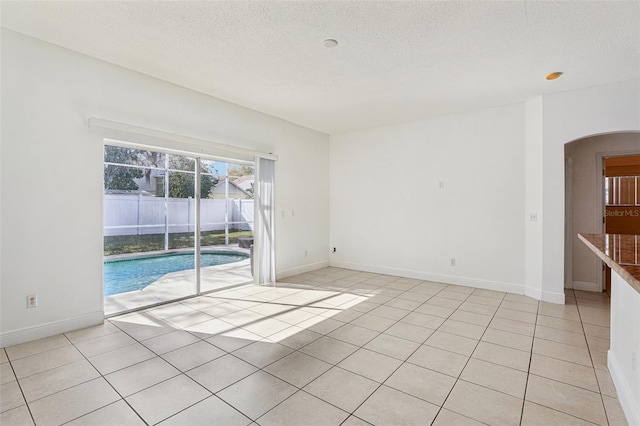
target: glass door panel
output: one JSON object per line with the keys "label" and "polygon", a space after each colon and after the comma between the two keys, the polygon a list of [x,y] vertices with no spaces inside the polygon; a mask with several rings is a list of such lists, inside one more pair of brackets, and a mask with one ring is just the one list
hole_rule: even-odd
{"label": "glass door panel", "polygon": [[103,289],[106,315],[135,309],[195,294],[196,288],[194,261],[195,204],[193,194],[193,183],[195,175],[195,160],[187,157],[170,156],[159,152],[105,145],[104,153],[104,276]]}
{"label": "glass door panel", "polygon": [[195,233],[197,227],[195,215],[196,211],[195,186],[195,168],[196,160],[188,157],[169,155],[168,162],[167,176],[168,188],[166,192],[167,230],[166,235],[166,249],[169,256],[167,260],[171,262],[176,261],[181,267],[174,272],[163,277],[158,286],[163,294],[157,296],[164,301],[190,296],[196,294]]}
{"label": "glass door panel", "polygon": [[215,161],[201,160],[201,175],[202,190],[209,189],[207,193],[202,194],[200,211],[201,227],[201,293],[230,286],[252,282],[250,263],[251,246],[253,234],[247,218],[253,223],[253,167]]}
{"label": "glass door panel", "polygon": [[251,257],[253,238],[253,195],[254,169],[252,164],[236,164],[132,148],[105,145],[104,154],[104,280],[105,314],[109,315],[153,305],[221,288],[252,282]]}

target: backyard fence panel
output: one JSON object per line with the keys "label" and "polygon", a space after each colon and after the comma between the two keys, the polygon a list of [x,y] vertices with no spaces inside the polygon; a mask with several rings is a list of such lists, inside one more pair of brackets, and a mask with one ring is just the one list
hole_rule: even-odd
{"label": "backyard fence panel", "polygon": [[[105,236],[124,235],[156,234],[164,233],[165,219],[165,198],[159,197],[130,194],[104,194],[104,206]],[[168,198],[169,232],[193,232],[195,227],[195,199]],[[201,204],[201,222],[203,231],[225,230],[225,199],[202,199]],[[253,200],[236,200],[229,200],[229,220],[233,222],[253,222]],[[252,224],[243,224],[230,226],[237,229],[248,230],[253,228]]]}
{"label": "backyard fence panel", "polygon": [[225,214],[225,199],[203,199],[201,202],[201,223],[202,231],[224,230]]}
{"label": "backyard fence panel", "polygon": [[169,198],[168,201],[169,232],[176,233],[193,232],[192,228],[194,212],[191,209],[193,208],[189,202],[190,199]]}
{"label": "backyard fence panel", "polygon": [[[137,227],[137,235],[146,234],[155,234],[164,233],[165,221],[165,206],[164,199],[160,198],[141,195],[137,197],[139,215],[138,213],[138,220],[136,223],[132,223],[129,225],[144,225],[144,227]],[[148,226],[150,225],[158,225],[156,226]]]}
{"label": "backyard fence panel", "polygon": [[137,229],[114,229],[109,227],[128,225],[138,225],[138,199],[129,195],[122,195],[110,194],[105,196],[104,211],[105,231],[105,235],[129,235],[137,233]]}
{"label": "backyard fence panel", "polygon": [[234,224],[234,228],[242,230],[253,230],[254,204],[254,200],[250,199],[233,199],[235,200],[230,200],[232,204],[232,222],[243,222],[241,223]]}

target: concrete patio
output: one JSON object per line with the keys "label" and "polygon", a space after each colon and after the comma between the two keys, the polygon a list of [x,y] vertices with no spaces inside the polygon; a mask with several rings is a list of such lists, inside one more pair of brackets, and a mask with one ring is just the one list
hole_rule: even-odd
{"label": "concrete patio", "polygon": [[[104,314],[108,316],[178,299],[194,295],[196,291],[195,270],[191,269],[167,274],[153,283],[142,289],[104,297]],[[221,265],[201,268],[201,292],[203,293],[253,282],[250,267],[250,258],[245,259],[247,260]]]}

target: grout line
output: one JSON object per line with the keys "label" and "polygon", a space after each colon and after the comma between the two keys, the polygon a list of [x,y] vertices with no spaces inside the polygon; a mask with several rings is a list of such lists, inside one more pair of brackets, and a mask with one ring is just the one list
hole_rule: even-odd
{"label": "grout line", "polygon": [[[22,387],[15,371],[14,367],[5,350],[5,348],[0,348],[0,350],[4,351],[7,358],[7,362],[13,373],[15,380],[24,402],[30,417],[34,425],[36,424],[31,408],[24,394]],[[21,408],[21,405],[13,408],[4,412],[7,412],[17,408]]]}
{"label": "grout line", "polygon": [[[586,342],[590,360],[592,365],[593,372],[595,377],[599,392],[603,410],[608,424],[610,424],[609,415],[607,412],[604,400],[604,396],[602,393],[602,389],[596,371],[595,365],[593,361],[592,351],[586,336],[586,331],[584,328],[584,323],[582,318],[582,314],[580,309],[580,305],[578,297],[575,297],[576,300],[576,307],[580,321],[584,337]],[[610,374],[608,370],[607,368],[607,374]],[[573,295],[575,296],[575,290]]]}
{"label": "grout line", "polygon": [[[389,299],[381,303],[372,302],[377,306],[365,312],[358,311],[354,309],[353,312],[359,313],[360,315],[348,322],[344,322],[340,320],[333,320],[342,323],[338,328],[333,329],[327,333],[319,333],[322,335],[317,339],[313,340],[304,346],[295,349],[285,345],[282,345],[285,347],[292,350],[292,351],[272,361],[268,364],[262,367],[254,366],[257,370],[253,372],[248,375],[243,377],[219,390],[215,393],[210,391],[194,379],[187,375],[187,372],[220,358],[222,357],[218,357],[199,365],[188,370],[183,371],[177,368],[163,358],[166,354],[161,355],[154,351],[149,348],[146,348],[150,351],[155,355],[155,358],[159,358],[178,370],[180,373],[167,379],[154,384],[146,388],[136,392],[137,393],[141,392],[154,386],[172,379],[181,375],[185,376],[199,386],[201,386],[208,391],[211,395],[203,399],[198,401],[179,411],[170,415],[168,418],[170,418],[190,408],[208,398],[213,396],[221,400],[234,409],[239,412],[244,416],[248,418],[243,412],[237,409],[230,404],[225,400],[217,396],[218,393],[234,385],[240,381],[243,380],[259,371],[261,371],[267,374],[292,386],[297,390],[293,393],[266,412],[260,415],[258,418],[263,416],[269,412],[274,409],[285,401],[302,391],[331,405],[336,406],[326,401],[321,398],[311,394],[304,390],[304,387],[321,377],[329,371],[334,368],[343,368],[337,365],[348,358],[361,349],[366,349],[381,355],[387,356],[400,363],[397,368],[396,368],[388,375],[384,381],[380,382],[374,380],[378,385],[372,393],[359,405],[350,413],[349,412],[345,420],[346,421],[352,416],[359,418],[353,414],[356,411],[371,398],[371,396],[379,390],[383,386],[384,386],[388,379],[394,375],[406,362],[412,365],[416,365],[408,361],[410,357],[424,345],[431,337],[435,332],[439,331],[459,337],[464,338],[469,338],[466,336],[460,335],[446,331],[441,330],[442,325],[448,321],[454,313],[458,311],[468,312],[460,309],[463,304],[467,302],[470,297],[476,293],[474,292],[478,289],[474,289],[468,293],[459,293],[465,295],[465,298],[461,300],[457,299],[449,299],[454,300],[461,302],[460,303],[457,308],[448,308],[454,311],[447,317],[435,316],[443,320],[441,324],[426,338],[421,342],[416,342],[399,336],[389,335],[398,338],[406,340],[409,342],[414,343],[418,345],[416,349],[411,352],[408,356],[403,359],[392,357],[384,353],[371,349],[364,347],[368,344],[373,340],[384,334],[392,327],[400,323],[414,326],[422,328],[426,330],[432,330],[429,328],[418,325],[407,323],[402,322],[402,320],[412,313],[416,312],[416,310],[428,303],[432,299],[439,296],[442,297],[447,297],[440,294],[448,289],[450,292],[451,285],[445,285],[437,290],[435,294],[423,293],[416,293],[422,295],[421,297],[426,297],[425,295],[429,296],[417,306],[413,309],[409,310],[402,308],[397,308],[394,306],[388,305],[386,304],[395,300],[402,301],[413,300],[411,299],[405,299],[401,297],[412,290],[420,286],[424,281],[419,281],[414,285],[410,287],[403,289],[392,287],[386,287],[390,285],[401,278],[396,278],[390,281],[385,278],[384,283],[376,285],[369,282],[372,278],[367,278],[360,282],[355,282],[351,285],[342,287],[334,288],[329,291],[336,293],[325,298],[317,299],[311,299],[309,302],[302,305],[287,305],[293,308],[286,312],[296,311],[305,307],[307,307],[311,304],[321,303],[322,301],[329,300],[335,297],[339,297],[346,294],[356,294],[351,299],[343,302],[335,306],[329,307],[324,309],[334,310],[338,312],[345,311],[354,307],[352,306],[345,306],[348,304],[353,302],[353,300],[359,297],[365,297],[368,295],[365,293],[354,293],[355,289],[351,288],[356,286],[363,285],[375,287],[369,290],[369,293],[374,293],[373,298],[375,295],[379,295]],[[272,374],[265,370],[269,366],[280,361],[286,357],[293,354],[297,352],[314,358],[319,359],[324,362],[328,362],[326,361],[308,354],[302,352],[302,349],[316,342],[323,337],[328,337],[334,339],[338,341],[352,345],[356,347],[356,349],[348,355],[335,363],[330,363],[330,368],[312,380],[308,383],[301,387],[296,386]],[[355,345],[350,342],[345,342],[339,339],[336,339],[328,335],[335,331],[346,326],[347,324],[355,326],[352,322],[361,317],[370,313],[372,315],[392,321],[394,323],[380,331],[378,330],[371,330],[377,333],[376,336],[360,345]],[[526,392],[529,378],[531,374],[530,370],[533,352],[533,347],[535,336],[535,332],[538,326],[537,321],[538,317],[541,316],[540,311],[540,304],[541,303],[537,302],[536,320],[534,324],[534,335],[530,336],[516,332],[511,331],[507,330],[502,330],[491,327],[491,324],[495,318],[502,318],[497,316],[497,314],[501,308],[503,302],[508,301],[505,297],[506,297],[507,293],[503,293],[499,304],[496,308],[489,322],[486,326],[483,326],[484,330],[482,334],[478,339],[470,338],[476,341],[474,349],[468,357],[464,366],[456,378],[453,385],[449,391],[447,395],[440,406],[434,418],[434,422],[438,417],[438,416],[443,409],[444,405],[451,394],[453,390],[459,381],[464,381],[461,376],[471,359],[483,337],[488,330],[490,328],[504,332],[508,332],[525,336],[531,337],[532,341],[531,346],[529,353],[529,364],[527,372],[527,380],[525,384],[525,393],[522,399],[523,403],[520,416],[520,422],[522,422],[522,418],[524,411],[524,404],[526,400]],[[326,287],[331,286],[331,283],[343,280],[345,277],[336,277],[331,280],[327,281],[323,283],[310,283],[309,285],[301,286],[291,283],[292,287],[283,286],[278,288],[294,289],[298,290],[293,293],[274,298],[270,300],[259,300],[255,302],[261,304],[280,305],[284,305],[278,302],[279,299],[293,295],[302,292],[306,290],[323,291],[327,291]],[[167,323],[169,327],[173,328],[175,330],[179,330],[186,331],[197,338],[198,338],[198,341],[176,348],[171,351],[167,352],[170,353],[182,349],[187,348],[198,343],[203,341],[221,350],[226,354],[221,356],[230,355],[237,359],[242,361],[251,365],[253,364],[242,359],[232,353],[247,346],[251,344],[245,345],[230,352],[222,348],[217,347],[216,345],[212,343],[207,341],[208,338],[206,339],[199,336],[186,330],[182,327],[177,326]],[[95,355],[102,355],[108,353],[130,346],[132,346],[136,343],[140,344],[145,347],[146,347],[142,342],[149,339],[139,340],[135,338],[128,333],[129,329],[122,329],[115,324],[111,324],[118,330],[113,333],[109,333],[104,335],[98,336],[78,342],[79,343],[85,342],[90,340],[107,336],[120,332],[121,332],[132,338],[136,342],[109,350]],[[386,318],[372,313],[370,312],[380,307],[387,307],[399,310],[406,311],[404,315],[398,319]],[[105,376],[96,369],[88,358],[85,354],[79,351],[84,359],[98,372],[100,378],[104,379],[122,400],[141,418],[141,417],[133,407],[126,400],[111,384],[108,380],[106,380]],[[285,312],[278,312],[273,314],[264,316],[265,317],[248,323],[249,325],[256,322],[260,322],[266,319],[277,319],[278,315],[281,315]],[[419,399],[428,403],[433,405],[433,403],[411,394],[395,388],[391,388],[406,395]],[[111,405],[119,401],[114,401],[114,402],[98,408],[88,413],[84,413],[81,417],[98,410]],[[133,366],[149,360],[145,360],[109,373],[108,374],[114,373]],[[229,325],[233,328],[231,330],[239,329],[243,329],[247,324],[239,326],[232,324]],[[591,357],[591,350],[589,346],[587,340],[587,346],[591,360],[591,366],[594,370],[595,375],[595,368],[593,364],[593,360]],[[29,403],[26,403],[26,399],[23,393],[23,397],[32,419],[34,422],[33,415],[30,408]],[[266,337],[262,337],[261,341],[266,340],[268,341],[270,336],[279,333],[284,330],[283,329]],[[584,329],[584,324],[580,315],[580,322],[582,327],[584,336],[586,341],[586,333]],[[288,329],[300,326],[297,324],[291,324],[288,322],[285,323],[289,325],[285,330]],[[486,387],[487,386],[478,385],[478,386],[508,395],[513,396],[500,391]],[[318,314],[311,318],[322,316],[324,320],[333,318],[330,316],[326,316]],[[385,289],[388,290],[393,290],[392,293],[399,292],[393,295],[394,296],[389,296],[388,293],[384,293]],[[235,312],[248,311],[253,312],[250,308],[241,308]],[[357,373],[347,370],[351,373],[365,378],[371,380],[373,380],[361,374]],[[156,318],[153,314],[149,313],[154,319],[158,319],[164,323],[167,322],[166,319]],[[249,294],[244,297],[247,298],[255,298],[256,294]],[[220,319],[220,317],[211,315],[204,312],[207,315],[211,317],[211,319]],[[427,367],[423,367],[418,365],[418,366],[422,368],[426,368],[431,371],[435,371],[440,374],[444,374],[436,370],[433,370]],[[518,349],[507,347],[503,345],[492,343],[495,345],[516,350]],[[604,407],[604,397],[601,391],[600,391],[601,399]],[[571,415],[550,407],[549,408],[567,415]],[[22,389],[16,375],[16,380],[22,393]],[[600,383],[596,375],[596,379],[598,384],[598,389],[600,390]],[[72,386],[66,389],[74,387],[87,382],[86,380],[85,382]],[[76,346],[73,342],[70,342],[73,347],[78,350]],[[8,361],[13,371],[13,365],[9,359]],[[505,318],[503,319],[506,321],[518,321]],[[192,308],[194,311],[203,312],[199,310],[201,309]],[[470,324],[473,325],[473,323],[462,321],[460,321],[466,324]],[[447,349],[437,348],[438,349],[450,352]],[[579,302],[576,297],[576,306],[578,306]],[[495,364],[507,368],[511,367],[502,366],[501,364]],[[347,412],[339,407],[335,407],[343,411]],[[271,291],[271,289],[268,289],[264,292]],[[241,296],[241,300],[246,300]],[[490,307],[494,307],[491,305],[485,305]],[[476,312],[469,312],[473,314],[476,314]],[[89,380],[94,380],[99,377],[94,378]],[[182,301],[178,301],[177,303],[182,303]],[[578,313],[580,314],[580,311],[578,307]],[[155,336],[151,338],[159,337],[160,336]],[[51,350],[59,349],[60,348],[55,348]],[[521,312],[515,310],[513,312]],[[69,338],[65,336],[66,339],[69,340]],[[357,275],[357,272],[352,275]],[[475,294],[476,295],[481,297],[483,296]],[[462,415],[465,417],[470,418],[470,417]],[[481,305],[485,306],[482,302]],[[233,300],[239,300],[238,298]],[[422,315],[428,315],[427,313]],[[209,321],[208,319],[203,321]],[[143,324],[139,325],[143,327]],[[273,343],[281,344],[277,342]],[[558,343],[563,343],[561,342],[555,342]],[[604,408],[606,414],[606,409]],[[374,277],[373,281],[375,281]],[[301,321],[303,322],[307,320]],[[14,373],[15,376],[15,370]],[[608,420],[608,414],[607,417]]]}
{"label": "grout line", "polygon": [[[490,324],[498,310],[504,300],[504,295],[500,304],[494,313],[491,319],[485,328],[482,334],[478,340],[472,351],[457,377],[453,385],[447,394],[440,407],[432,423],[433,424],[438,417],[440,413],[444,408],[444,406],[451,395],[456,386],[461,379],[460,378],[474,354],[479,344],[482,340],[482,338],[488,329]],[[454,311],[454,313],[457,312],[459,308]],[[457,414],[463,414],[455,412]],[[475,419],[473,420],[480,421]]]}
{"label": "grout line", "polygon": [[[346,412],[345,410],[341,408],[336,406],[328,401],[327,401],[320,397],[309,393],[309,392],[305,391],[304,388],[305,387],[334,368],[339,368],[349,372],[349,373],[357,375],[366,379],[380,384],[363,402],[350,413],[347,412],[349,414],[345,420],[345,421],[351,416],[355,416],[353,413],[363,404],[368,400],[370,396],[374,393],[382,386],[384,382],[381,383],[371,379],[358,373],[348,370],[338,366],[339,362],[340,363],[352,355],[360,349],[365,349],[364,346],[377,337],[382,334],[391,327],[399,322],[400,322],[400,320],[396,320],[396,322],[392,325],[388,327],[383,331],[380,332],[376,330],[370,330],[377,332],[377,336],[364,343],[363,345],[359,346],[349,342],[343,342],[354,346],[358,347],[357,348],[356,350],[352,352],[348,355],[334,364],[330,363],[331,367],[317,377],[312,380],[301,388],[297,386],[290,383],[289,384],[297,388],[298,390],[284,400],[277,404],[265,413],[260,416],[261,417],[265,415],[269,412],[274,409],[285,401],[292,397],[299,392],[304,392],[312,396],[321,400],[326,403]],[[312,357],[326,363],[328,362],[326,361],[309,354],[307,354],[301,351],[300,350],[307,346],[308,346],[320,339],[321,338],[319,338],[300,348],[294,351],[295,352],[299,352],[305,355]],[[351,324],[351,322],[347,323],[345,323],[341,326],[323,335],[323,337],[330,337],[329,334],[343,327],[348,324]],[[389,375],[385,381],[390,377],[403,365],[405,361],[402,361],[398,367]],[[274,363],[285,357],[283,357],[266,366],[262,369],[265,373],[270,374],[269,372],[263,370],[265,368]],[[282,380],[286,382],[287,383],[286,381],[272,374],[271,375],[273,376],[280,380]],[[410,313],[414,311],[409,311],[406,315],[401,318],[407,317],[406,316]],[[419,349],[420,346],[417,347],[412,354]],[[349,302],[345,302],[342,304],[338,306],[341,306],[345,304]],[[344,341],[337,339],[336,339],[335,340],[342,342]],[[378,307],[380,306],[384,306],[383,304],[379,304]],[[398,360],[395,358],[391,357],[389,357],[395,360]],[[410,395],[411,396],[415,398],[417,398],[416,396]],[[389,355],[381,354],[382,355],[388,356]],[[371,310],[376,309],[375,307]],[[285,356],[287,356],[291,354],[291,353],[287,355]],[[411,356],[410,354],[409,357]],[[427,402],[429,401],[424,401]]]}
{"label": "grout line", "polygon": [[[98,370],[84,353],[78,349],[74,343],[72,343],[75,348],[92,367],[100,376],[113,390],[120,398],[120,400],[124,401],[131,409],[140,419],[145,425],[149,424],[142,418],[141,414],[136,411],[120,392],[106,379],[105,375],[104,375]],[[76,419],[84,416],[99,410],[111,404],[110,404],[103,406],[82,415],[76,418]],[[136,343],[140,344],[140,342],[135,339]],[[122,331],[130,337],[132,338],[134,337],[129,336],[126,332]],[[88,339],[84,341],[83,342],[88,341],[93,339]],[[129,346],[133,346],[133,342],[131,345],[126,345]],[[116,350],[120,348],[117,348],[113,350]],[[96,356],[98,355],[102,355],[100,354],[96,354]],[[112,403],[114,403],[119,401],[115,401]],[[136,365],[141,363],[136,363],[138,364],[133,364]],[[102,337],[104,336],[100,336],[98,337]],[[156,353],[152,351],[154,354]],[[119,371],[121,370],[116,370]]]}
{"label": "grout line", "polygon": [[561,414],[565,416],[573,417],[574,419],[578,420],[582,423],[586,423],[590,425],[597,425],[597,423],[581,418],[569,413],[565,412],[562,411],[555,408],[544,405],[540,403],[529,401],[527,402],[531,403],[531,404],[546,408],[547,409]]}
{"label": "grout line", "polygon": [[534,324],[534,330],[531,342],[531,347],[529,355],[529,361],[528,365],[526,378],[524,391],[522,399],[522,404],[519,424],[521,425],[524,417],[524,411],[527,399],[527,392],[529,380],[531,373],[531,366],[533,354],[533,347],[535,343],[536,336],[536,332],[538,325],[538,317],[540,314],[540,302],[538,302],[536,312],[536,320]]}

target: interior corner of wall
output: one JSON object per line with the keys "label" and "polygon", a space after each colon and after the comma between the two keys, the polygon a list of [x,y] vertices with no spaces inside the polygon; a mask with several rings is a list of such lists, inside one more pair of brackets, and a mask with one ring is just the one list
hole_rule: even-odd
{"label": "interior corner of wall", "polygon": [[283,270],[276,270],[276,280],[281,280],[293,276],[309,272],[324,268],[331,266],[330,265],[328,260],[299,266]]}
{"label": "interior corner of wall", "polygon": [[560,292],[542,291],[542,297],[538,300],[545,302],[564,305],[565,303],[565,296],[564,291]]}
{"label": "interior corner of wall", "polygon": [[601,285],[596,282],[582,281],[573,280],[572,284],[572,288],[577,290],[595,292],[601,292],[602,290]]}
{"label": "interior corner of wall", "polygon": [[533,298],[537,300],[541,300],[542,295],[542,291],[538,288],[537,288],[530,286],[525,286],[525,296]]}

